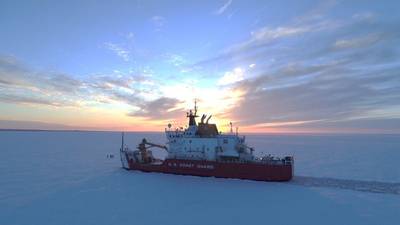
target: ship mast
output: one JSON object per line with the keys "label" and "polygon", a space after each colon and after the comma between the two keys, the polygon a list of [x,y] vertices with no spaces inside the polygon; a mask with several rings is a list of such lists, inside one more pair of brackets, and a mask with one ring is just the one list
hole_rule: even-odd
{"label": "ship mast", "polygon": [[125,150],[124,149],[124,132],[122,132],[122,138],[121,147],[121,151]]}
{"label": "ship mast", "polygon": [[198,117],[197,112],[198,108],[197,105],[197,101],[195,98],[194,114],[192,110],[189,110],[189,112],[187,112],[187,116],[189,119],[189,126],[196,126],[196,122],[195,118]]}
{"label": "ship mast", "polygon": [[194,108],[195,112],[194,115],[197,116],[197,108],[198,110],[197,103],[197,99],[195,99],[195,104]]}

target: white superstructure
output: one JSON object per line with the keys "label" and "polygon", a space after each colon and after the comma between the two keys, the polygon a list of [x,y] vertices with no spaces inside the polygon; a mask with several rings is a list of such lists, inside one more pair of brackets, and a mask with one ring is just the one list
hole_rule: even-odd
{"label": "white superstructure", "polygon": [[210,115],[206,121],[206,115],[202,115],[200,123],[197,124],[195,119],[197,117],[197,107],[196,102],[194,112],[191,110],[186,114],[189,119],[189,126],[185,129],[181,128],[175,129],[171,129],[171,125],[168,126],[165,131],[168,142],[168,158],[191,159],[213,161],[219,160],[252,161],[254,160],[253,149],[248,147],[245,143],[245,137],[240,137],[237,132],[233,133],[231,128],[231,133],[223,134],[218,131],[216,124],[208,123],[211,117]]}

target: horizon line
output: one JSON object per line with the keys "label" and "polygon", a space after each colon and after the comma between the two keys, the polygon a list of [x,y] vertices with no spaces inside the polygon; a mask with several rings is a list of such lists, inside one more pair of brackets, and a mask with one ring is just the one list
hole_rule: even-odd
{"label": "horizon line", "polygon": [[[101,130],[79,129],[29,129],[7,128],[0,128],[0,132],[14,131],[15,132],[111,132],[116,133],[114,132],[123,133],[164,133],[164,131],[140,131],[130,130],[126,131],[120,130]],[[248,132],[238,133],[241,134],[246,134],[254,135],[258,134],[279,135],[400,135],[400,133],[392,132],[394,133],[386,132],[382,133],[368,132],[278,132],[253,132]],[[222,134],[231,133],[229,132],[222,132]]]}

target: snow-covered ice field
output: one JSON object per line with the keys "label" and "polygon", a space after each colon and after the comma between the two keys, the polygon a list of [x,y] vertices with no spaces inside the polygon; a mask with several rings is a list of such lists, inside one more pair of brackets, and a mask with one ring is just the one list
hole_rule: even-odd
{"label": "snow-covered ice field", "polygon": [[[257,153],[264,152],[279,155],[292,154],[295,158],[295,179],[290,183],[273,183],[228,179],[206,178],[126,171],[120,168],[119,154],[120,134],[115,132],[20,132],[2,131],[0,137],[0,225],[27,224],[31,225],[82,224],[161,224],[165,225],[174,224],[304,224],[308,225],[317,224],[368,224],[391,225],[400,224],[400,135],[247,135],[247,143],[256,148]],[[126,138],[127,145],[134,146],[144,137],[154,142],[161,143],[165,141],[163,133],[127,133]],[[106,158],[107,154],[115,154],[114,159]],[[160,149],[157,154],[164,155]]]}

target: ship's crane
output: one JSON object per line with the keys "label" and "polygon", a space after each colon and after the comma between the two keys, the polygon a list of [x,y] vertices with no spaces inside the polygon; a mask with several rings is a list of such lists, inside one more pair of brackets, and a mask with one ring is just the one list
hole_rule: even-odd
{"label": "ship's crane", "polygon": [[137,147],[141,155],[144,162],[147,163],[152,162],[153,160],[153,158],[151,154],[149,154],[148,149],[154,147],[160,148],[166,150],[168,153],[168,149],[166,146],[152,143],[147,141],[144,137],[141,143],[139,143],[138,147]]}
{"label": "ship's crane", "polygon": [[142,151],[143,150],[147,150],[148,148],[155,147],[161,148],[167,151],[168,153],[168,148],[166,146],[152,143],[147,141],[144,137],[142,141],[138,146],[138,149]]}

